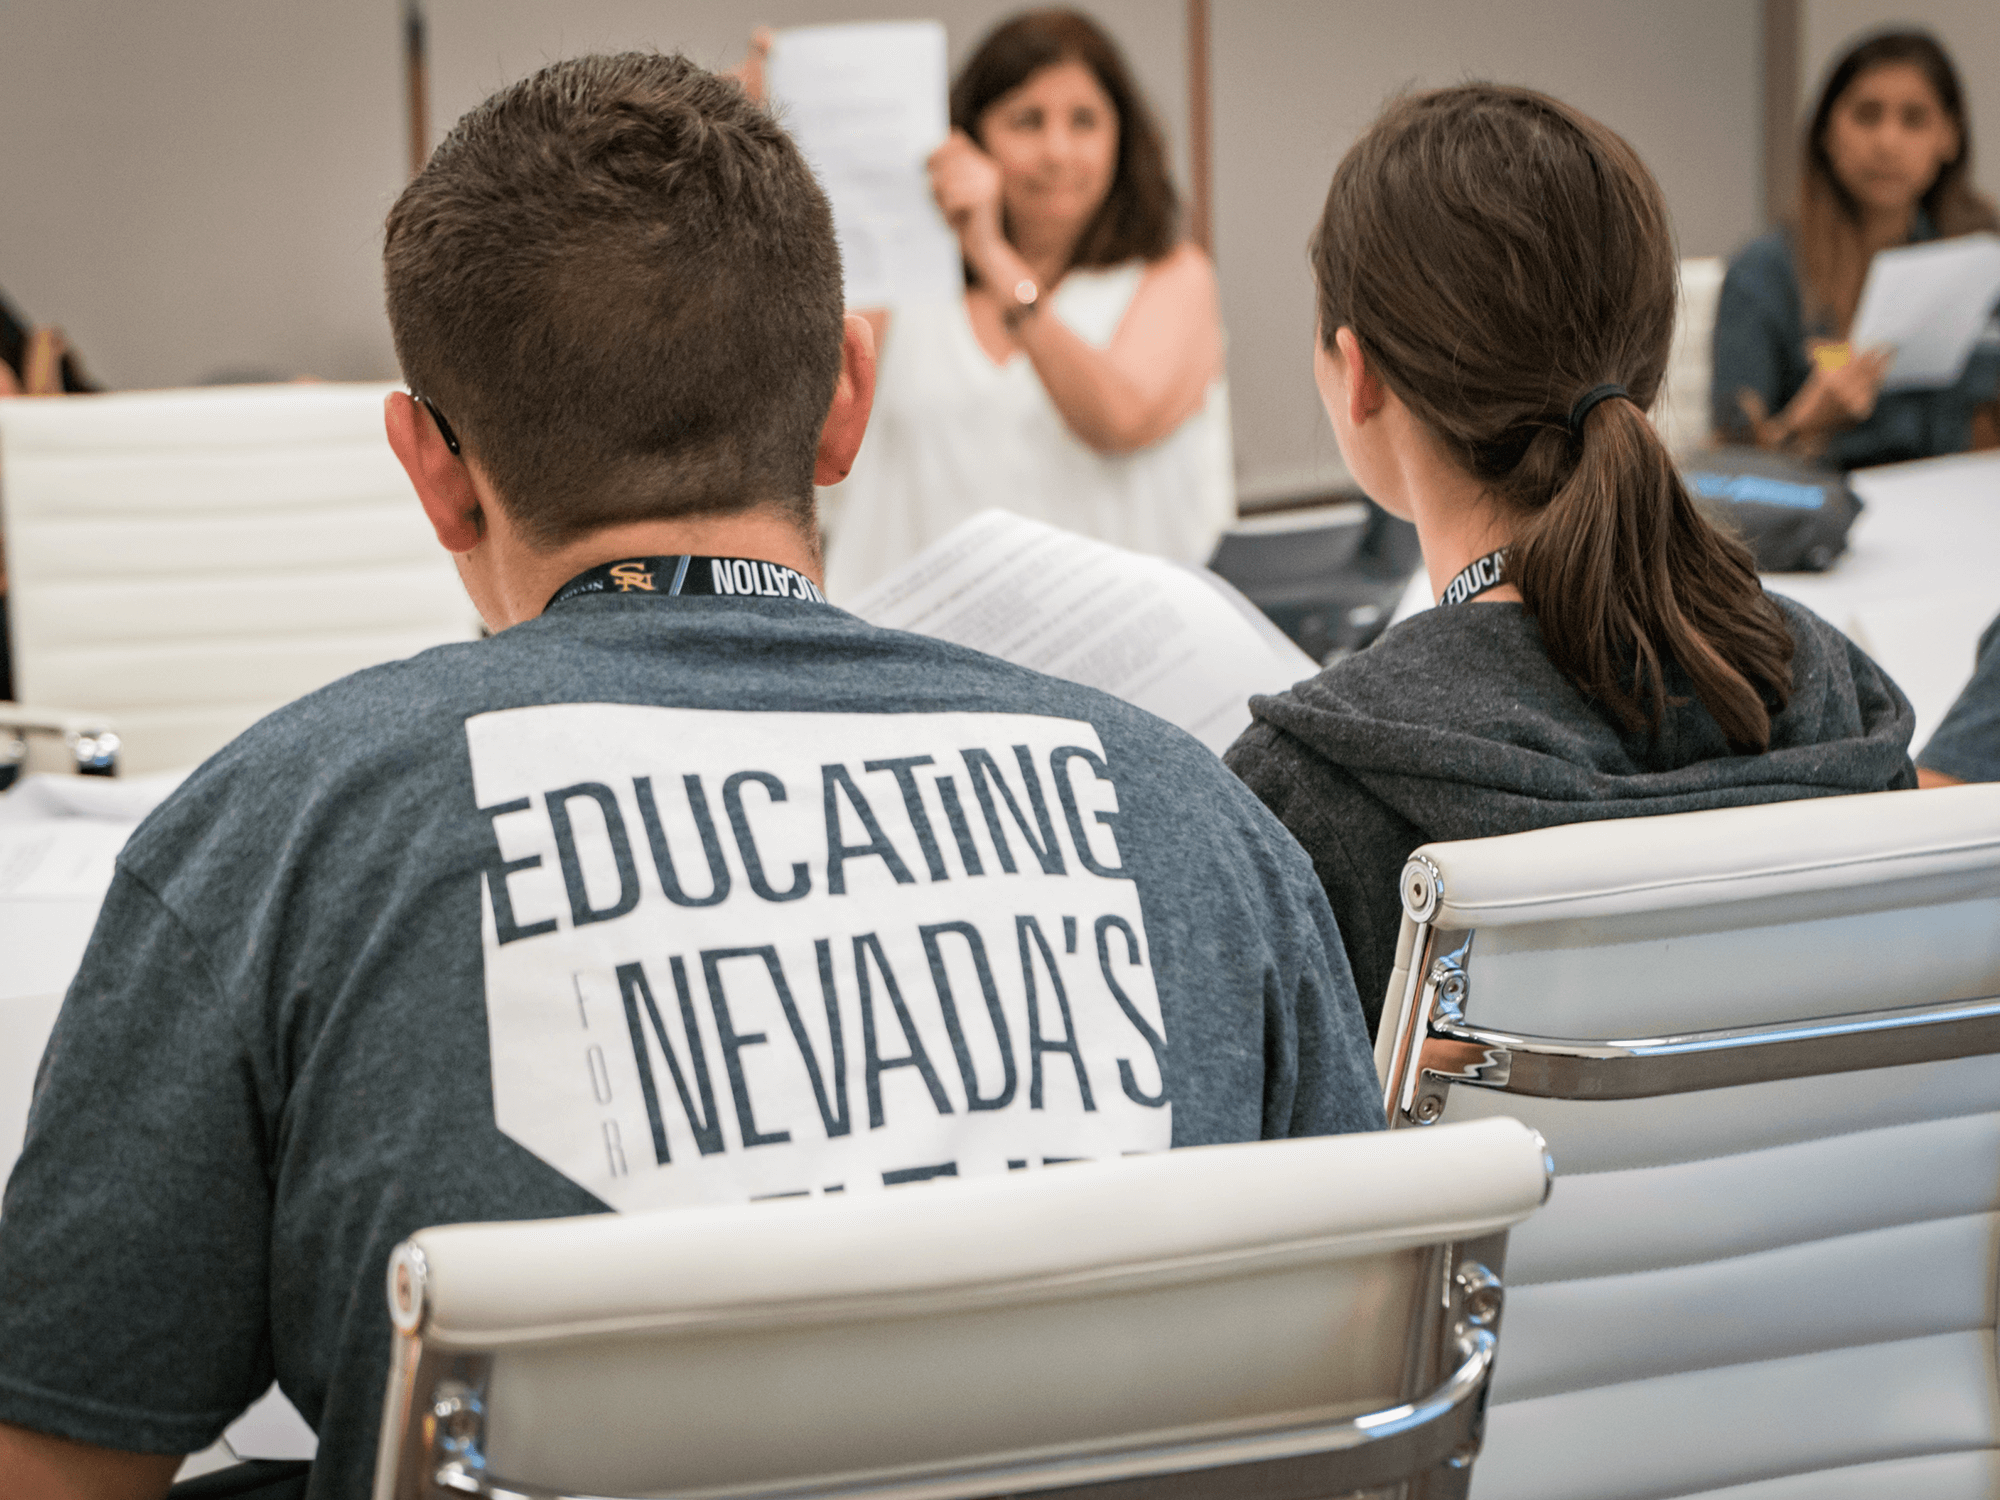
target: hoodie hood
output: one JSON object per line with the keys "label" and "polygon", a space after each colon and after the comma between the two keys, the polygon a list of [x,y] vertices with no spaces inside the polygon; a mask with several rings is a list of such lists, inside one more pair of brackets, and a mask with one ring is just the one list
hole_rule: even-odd
{"label": "hoodie hood", "polygon": [[1391,629],[1375,645],[1281,695],[1252,698],[1252,715],[1346,770],[1377,798],[1435,840],[1484,837],[1585,820],[1642,816],[1915,786],[1908,748],[1915,720],[1907,699],[1890,678],[1845,636],[1799,604],[1774,594],[1795,643],[1790,700],[1773,721],[1770,748],[1761,754],[1735,754],[1677,667],[1666,673],[1670,703],[1659,732],[1628,733],[1551,664],[1535,621],[1519,603],[1490,603],[1431,609]]}

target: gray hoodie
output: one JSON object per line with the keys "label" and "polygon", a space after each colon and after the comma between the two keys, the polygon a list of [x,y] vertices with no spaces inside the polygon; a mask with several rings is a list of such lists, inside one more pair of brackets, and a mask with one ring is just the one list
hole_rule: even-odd
{"label": "gray hoodie", "polygon": [[1735,755],[1677,667],[1668,668],[1669,707],[1659,733],[1628,733],[1550,662],[1534,619],[1518,603],[1479,603],[1430,610],[1389,630],[1375,645],[1279,695],[1252,698],[1253,723],[1230,749],[1225,761],[1279,817],[1309,853],[1333,907],[1371,1030],[1379,1020],[1401,918],[1398,875],[1410,852],[1426,842],[1493,836],[1589,819],[1645,816],[1914,786],[1911,707],[1896,683],[1839,631],[1791,600],[1775,596],[1796,643],[1791,700],[1773,720],[1769,750]]}

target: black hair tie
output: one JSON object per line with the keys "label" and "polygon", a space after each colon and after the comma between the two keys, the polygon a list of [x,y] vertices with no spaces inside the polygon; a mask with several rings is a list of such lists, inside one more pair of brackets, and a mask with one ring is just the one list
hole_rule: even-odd
{"label": "black hair tie", "polygon": [[1595,386],[1581,396],[1572,407],[1568,417],[1568,429],[1573,439],[1580,443],[1583,437],[1583,424],[1592,410],[1603,401],[1615,398],[1629,399],[1629,392],[1621,384],[1607,383]]}

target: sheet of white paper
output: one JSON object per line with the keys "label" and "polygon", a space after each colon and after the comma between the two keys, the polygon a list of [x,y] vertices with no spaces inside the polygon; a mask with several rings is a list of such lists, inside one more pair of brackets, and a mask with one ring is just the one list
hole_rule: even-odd
{"label": "sheet of white paper", "polygon": [[11,901],[101,899],[110,884],[115,858],[137,824],[86,818],[70,818],[0,827],[0,898]]}
{"label": "sheet of white paper", "polygon": [[236,1457],[243,1460],[268,1459],[311,1459],[316,1456],[317,1436],[276,1384],[225,1430],[225,1440]]}
{"label": "sheet of white paper", "polygon": [[100,819],[133,824],[143,819],[185,779],[189,771],[179,770],[118,778],[42,773],[28,775],[0,797],[0,827],[57,819]]}
{"label": "sheet of white paper", "polygon": [[1872,260],[1850,334],[1850,342],[1858,348],[1884,344],[1895,346],[1897,356],[1883,384],[1887,390],[1937,388],[1951,385],[1960,377],[1973,347],[1992,316],[2000,291],[2000,236],[1984,233],[1881,251]]}
{"label": "sheet of white paper", "polygon": [[765,67],[767,90],[781,118],[812,165],[831,203],[843,261],[846,301],[851,308],[958,298],[964,291],[957,240],[937,208],[929,187],[925,160],[948,135],[946,35],[942,24],[928,21],[817,26],[779,31]]}
{"label": "sheet of white paper", "polygon": [[1131,552],[999,510],[987,510],[958,527],[845,607],[873,624],[918,633],[977,649],[1026,667],[1101,689],[1174,723],[1220,754],[1251,721],[1246,701],[1253,694],[1281,691],[1319,669],[1231,586],[1212,573]]}

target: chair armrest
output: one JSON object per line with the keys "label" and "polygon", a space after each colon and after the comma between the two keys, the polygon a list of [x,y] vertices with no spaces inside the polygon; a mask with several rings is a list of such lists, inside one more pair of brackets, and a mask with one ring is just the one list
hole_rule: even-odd
{"label": "chair armrest", "polygon": [[106,716],[67,710],[39,708],[31,705],[0,699],[0,791],[11,785],[20,775],[28,758],[30,736],[61,739],[77,774],[115,776],[121,741]]}
{"label": "chair armrest", "polygon": [[1438,1079],[1528,1096],[1564,1099],[1633,1099],[2000,1052],[2000,996],[1661,1037],[1579,1040],[1525,1036],[1468,1025],[1449,1008],[1433,1019],[1419,1055],[1419,1071]]}

